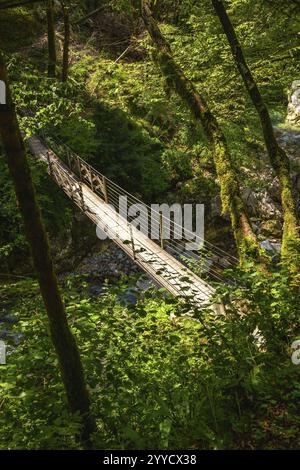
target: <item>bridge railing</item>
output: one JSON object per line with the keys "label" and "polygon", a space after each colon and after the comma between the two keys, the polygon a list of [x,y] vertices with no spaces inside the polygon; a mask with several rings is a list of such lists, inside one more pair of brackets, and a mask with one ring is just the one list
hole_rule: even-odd
{"label": "bridge railing", "polygon": [[[77,199],[82,208],[84,204],[82,197],[82,193],[81,184],[85,184],[106,203],[114,206],[117,211],[119,210],[119,200],[120,196],[126,196],[129,203],[136,204],[142,204],[149,209],[146,214],[141,217],[142,221],[139,228],[146,236],[150,235],[147,231],[151,225],[151,219],[153,216],[153,209],[125,190],[97,170],[91,165],[80,157],[77,153],[66,144],[48,134],[42,132],[41,137],[53,151],[57,155],[62,159],[64,163],[78,178],[77,186],[72,191],[66,176],[64,176],[66,188],[69,184],[69,195],[73,192],[73,199]],[[202,277],[212,278],[218,281],[224,282],[224,277],[221,273],[227,268],[237,265],[237,260],[227,253],[202,239],[198,239],[202,249],[198,252],[185,250],[185,245],[188,240],[184,238],[178,240],[172,237],[178,228],[173,220],[168,219],[162,214],[155,213],[155,218],[159,217],[159,223],[157,228],[151,234],[151,239],[158,245],[184,264],[189,267]],[[164,240],[164,227],[166,223],[171,227],[169,240]],[[127,216],[128,223],[131,224],[132,220]],[[134,238],[132,237],[131,243],[134,248]],[[227,276],[228,283],[233,281]],[[56,173],[56,179],[60,178]]]}
{"label": "bridge railing", "polygon": [[[130,222],[127,222],[127,233],[128,237],[124,240],[124,224],[125,220],[118,214],[111,211],[109,205],[103,204],[101,211],[106,221],[111,220],[107,225],[110,229],[106,232],[109,236],[113,235],[114,241],[122,247],[133,259],[141,268],[148,272],[149,275],[161,285],[178,296],[183,297],[191,303],[197,303],[198,308],[206,308],[209,297],[213,294],[214,290],[208,284],[197,282],[187,273],[188,269],[180,265],[169,265],[164,254],[163,250],[155,249],[149,244],[149,240],[145,240],[140,236],[134,236],[134,231]],[[65,192],[81,210],[83,210],[98,226],[99,220],[99,213],[93,212],[93,208],[95,205],[95,200],[91,199],[86,191],[82,192],[82,183],[68,167],[56,157],[55,153],[47,151],[46,157],[48,161],[49,173],[54,180]],[[119,237],[119,229],[121,230],[123,237]],[[201,301],[199,305],[199,298]]]}

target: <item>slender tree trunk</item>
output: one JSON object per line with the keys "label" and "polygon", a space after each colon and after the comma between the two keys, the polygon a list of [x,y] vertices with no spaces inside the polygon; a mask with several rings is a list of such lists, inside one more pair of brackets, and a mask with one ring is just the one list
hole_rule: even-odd
{"label": "slender tree trunk", "polygon": [[47,14],[48,48],[48,78],[55,78],[56,74],[56,63],[57,59],[56,52],[55,35],[54,22],[54,13],[53,0],[48,0],[47,3],[46,14]]}
{"label": "slender tree trunk", "polygon": [[83,429],[81,440],[86,447],[90,446],[92,433],[96,430],[95,422],[90,412],[90,402],[85,382],[81,361],[75,340],[69,328],[63,303],[54,271],[49,249],[49,243],[42,222],[24,146],[18,124],[14,107],[11,100],[9,85],[4,62],[0,52],[0,78],[6,85],[6,105],[0,105],[0,133],[11,177],[13,181],[18,203],[23,220],[27,239],[32,252],[32,256],[41,292],[48,316],[51,338],[55,348],[71,412],[80,414],[83,421]]}
{"label": "slender tree trunk", "polygon": [[63,54],[62,75],[62,82],[66,82],[68,78],[69,64],[69,54],[70,32],[69,10],[69,8],[63,3],[65,2],[61,2],[63,12],[64,26],[64,37]]}
{"label": "slender tree trunk", "polygon": [[202,95],[198,93],[193,83],[187,78],[182,70],[173,59],[170,46],[162,34],[156,22],[153,17],[148,0],[142,0],[141,4],[142,8],[142,16],[147,29],[156,47],[156,58],[163,74],[168,82],[174,89],[188,107],[196,120],[200,121],[212,149],[215,166],[221,189],[221,196],[223,211],[229,211],[232,225],[241,260],[249,256],[258,256],[260,249],[252,229],[240,191],[237,174],[234,167],[227,145],[225,137]]}
{"label": "slender tree trunk", "polygon": [[173,4],[174,12],[174,21],[175,25],[178,25],[180,17],[180,4],[181,4],[180,0],[174,0],[174,6]]}
{"label": "slender tree trunk", "polygon": [[243,51],[229,17],[221,0],[211,0],[216,13],[219,18],[231,48],[236,65],[244,82],[246,89],[259,116],[266,146],[270,161],[275,173],[278,178],[280,186],[283,215],[282,257],[290,263],[294,264],[299,255],[300,247],[300,237],[299,224],[290,175],[290,162],[285,152],[277,143],[268,109],[265,104],[259,89],[248,65],[244,57]]}

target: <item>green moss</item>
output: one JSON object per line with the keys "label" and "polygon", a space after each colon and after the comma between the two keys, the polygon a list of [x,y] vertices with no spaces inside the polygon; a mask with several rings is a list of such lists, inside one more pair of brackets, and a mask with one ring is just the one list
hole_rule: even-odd
{"label": "green moss", "polygon": [[282,249],[281,253],[283,262],[289,266],[292,271],[299,272],[300,268],[300,231],[294,197],[287,165],[282,164],[278,171],[281,188],[281,196],[284,221],[282,239]]}

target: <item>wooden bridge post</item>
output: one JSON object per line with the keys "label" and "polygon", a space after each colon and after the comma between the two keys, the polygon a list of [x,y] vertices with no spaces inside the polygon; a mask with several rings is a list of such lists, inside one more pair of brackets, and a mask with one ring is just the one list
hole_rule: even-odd
{"label": "wooden bridge post", "polygon": [[79,176],[81,182],[82,180],[82,174],[80,160],[78,156],[77,157],[77,164],[79,172]]}
{"label": "wooden bridge post", "polygon": [[52,178],[53,176],[53,172],[52,163],[50,157],[50,153],[48,150],[46,153],[49,170],[49,173]]}
{"label": "wooden bridge post", "polygon": [[163,215],[160,211],[160,238],[161,248],[164,249],[164,240],[163,235],[164,237],[163,228]]}
{"label": "wooden bridge post", "polygon": [[67,160],[69,169],[72,170],[71,162],[70,153],[69,149],[67,148],[66,147],[67,155]]}
{"label": "wooden bridge post", "polygon": [[108,195],[107,188],[106,179],[104,175],[102,179],[103,183],[103,189],[105,201],[108,205]]}
{"label": "wooden bridge post", "polygon": [[82,187],[82,183],[81,181],[77,184],[79,184],[79,192],[81,200],[82,208],[84,211],[84,200]]}
{"label": "wooden bridge post", "polygon": [[91,188],[94,193],[93,175],[92,170],[89,166],[89,176]]}
{"label": "wooden bridge post", "polygon": [[132,226],[129,222],[128,224],[130,233],[132,247],[133,253],[133,259],[136,260],[135,247],[133,235]]}

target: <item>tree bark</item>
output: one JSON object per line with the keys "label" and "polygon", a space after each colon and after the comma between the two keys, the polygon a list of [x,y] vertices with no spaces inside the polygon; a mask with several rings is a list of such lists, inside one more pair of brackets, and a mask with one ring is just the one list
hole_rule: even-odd
{"label": "tree bark", "polygon": [[66,6],[64,2],[61,2],[63,12],[64,28],[64,35],[63,54],[62,75],[62,82],[66,82],[68,78],[69,66],[69,55],[70,33],[70,27],[69,10],[68,6]]}
{"label": "tree bark", "polygon": [[54,13],[53,0],[48,0],[46,9],[47,19],[47,23],[48,45],[48,78],[55,78],[56,74],[56,63],[57,59],[56,50],[55,38],[54,19]]}
{"label": "tree bark", "polygon": [[162,34],[152,14],[148,0],[142,0],[141,4],[142,16],[146,27],[156,47],[156,59],[164,76],[190,110],[194,118],[200,122],[206,135],[212,149],[214,162],[221,190],[222,207],[224,212],[228,210],[231,218],[231,222],[237,245],[241,261],[249,257],[253,257],[258,258],[260,251],[259,245],[253,232],[242,197],[241,197],[237,174],[234,167],[231,156],[228,149],[226,139],[218,124],[216,119],[210,110],[204,98],[197,90],[192,82],[187,78],[182,70],[173,59],[170,46]]}
{"label": "tree bark", "polygon": [[228,40],[237,67],[245,85],[246,89],[259,116],[267,150],[271,164],[280,184],[281,199],[283,214],[282,257],[292,264],[299,263],[300,243],[300,238],[299,223],[290,175],[290,162],[285,152],[277,143],[268,109],[265,104],[259,89],[250,69],[244,57],[243,51],[232,24],[224,6],[221,0],[211,0],[216,13],[222,25],[225,34]]}
{"label": "tree bark", "polygon": [[90,447],[92,434],[96,429],[95,421],[90,412],[90,402],[85,382],[81,361],[75,340],[69,328],[63,303],[54,271],[49,249],[49,242],[42,222],[24,146],[20,132],[14,107],[11,100],[7,75],[3,59],[0,52],[0,78],[6,85],[6,105],[0,105],[0,134],[10,173],[13,183],[19,207],[24,223],[26,236],[29,244],[42,296],[48,316],[51,337],[58,359],[69,406],[72,413],[78,413],[82,416],[83,427],[80,439],[86,447]]}

